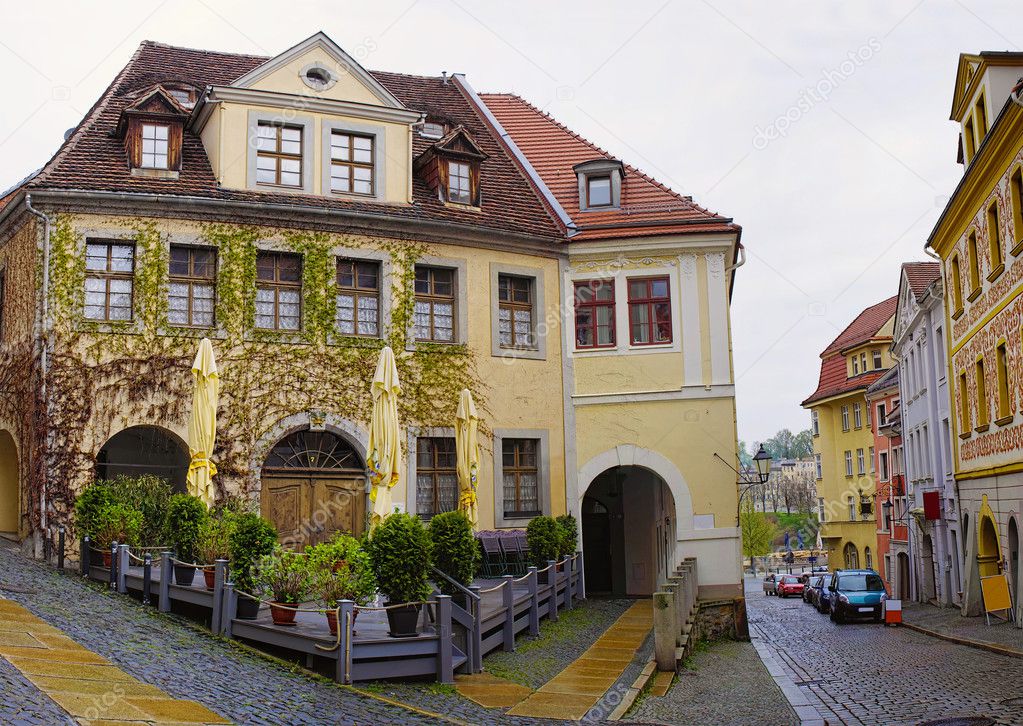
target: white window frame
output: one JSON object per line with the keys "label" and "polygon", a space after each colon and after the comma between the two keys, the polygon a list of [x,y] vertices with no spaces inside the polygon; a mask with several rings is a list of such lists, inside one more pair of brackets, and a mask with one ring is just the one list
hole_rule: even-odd
{"label": "white window frame", "polygon": [[[150,123],[142,122],[140,132],[140,168],[144,169],[169,170],[169,144],[170,128],[168,124]],[[153,142],[154,150],[147,153],[144,148],[147,140]],[[147,129],[153,129],[154,133],[153,137],[147,139]],[[158,130],[163,130],[163,139],[159,138]],[[154,163],[147,163],[147,157],[151,157]],[[155,162],[161,157],[163,161],[162,165]]]}
{"label": "white window frame", "polygon": [[853,477],[853,454],[852,450],[845,450],[844,454],[846,477]]}

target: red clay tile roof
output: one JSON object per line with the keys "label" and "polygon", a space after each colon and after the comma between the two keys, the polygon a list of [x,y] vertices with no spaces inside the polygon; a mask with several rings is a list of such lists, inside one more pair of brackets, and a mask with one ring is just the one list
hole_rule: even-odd
{"label": "red clay tile roof", "polygon": [[848,349],[878,338],[878,332],[895,313],[897,304],[897,295],[867,308],[857,316],[821,354],[822,361],[818,387],[802,404],[804,406],[826,398],[860,389],[865,389],[888,371],[873,371],[849,378],[846,360],[842,352]]}
{"label": "red clay tile roof", "polygon": [[580,231],[572,237],[573,241],[598,238],[716,232],[738,232],[740,227],[724,216],[708,211],[632,166],[625,165],[620,208],[606,211],[580,212],[577,177],[573,167],[579,163],[600,159],[615,159],[610,154],[572,131],[533,105],[513,94],[481,94],[481,98]]}
{"label": "red clay tile roof", "polygon": [[916,262],[904,263],[902,268],[905,272],[911,292],[917,301],[921,301],[932,284],[941,277],[940,263],[936,262]]}
{"label": "red clay tile roof", "polygon": [[[226,201],[246,201],[376,213],[409,218],[435,220],[562,240],[563,234],[529,180],[454,82],[447,79],[374,71],[372,75],[408,108],[464,125],[488,157],[481,165],[481,184],[483,199],[482,210],[464,210],[444,205],[421,179],[413,180],[413,205],[382,204],[309,195],[281,194],[219,188],[200,138],[189,132],[184,133],[181,172],[178,180],[131,176],[122,142],[111,136],[121,111],[138,99],[137,93],[160,83],[188,83],[200,88],[210,85],[227,85],[269,59],[264,57],[181,48],[145,41],[47,165],[25,189],[66,189],[206,197]],[[433,142],[415,135],[412,154],[417,155]]]}

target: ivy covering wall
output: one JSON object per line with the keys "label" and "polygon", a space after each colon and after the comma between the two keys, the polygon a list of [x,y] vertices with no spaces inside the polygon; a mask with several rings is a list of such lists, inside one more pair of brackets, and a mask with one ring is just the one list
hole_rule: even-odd
{"label": "ivy covering wall", "polygon": [[[201,336],[212,338],[222,381],[215,455],[220,493],[245,493],[258,486],[253,462],[261,461],[269,434],[283,418],[306,411],[332,414],[368,426],[371,404],[369,388],[380,348],[386,344],[394,348],[403,389],[398,408],[403,425],[452,426],[460,389],[468,387],[485,410],[485,393],[472,351],[465,345],[407,344],[414,308],[414,266],[429,249],[424,243],[283,229],[216,224],[202,226],[199,243],[218,248],[216,328],[204,330],[170,327],[167,321],[168,236],[155,221],[129,218],[120,222],[136,247],[132,322],[102,323],[84,320],[85,240],[72,216],[55,217],[50,234],[49,279],[50,359],[46,379],[46,405],[38,428],[30,438],[32,451],[45,464],[29,475],[31,488],[37,489],[45,476],[54,518],[64,520],[76,492],[94,478],[95,457],[106,439],[129,424],[185,426],[190,414],[192,377],[189,369]],[[390,321],[381,339],[344,338],[335,331],[336,249],[376,250],[391,257],[391,280]],[[303,254],[302,331],[286,333],[254,329],[257,249],[263,247],[293,251]],[[38,525],[38,511],[32,514],[32,526]]]}

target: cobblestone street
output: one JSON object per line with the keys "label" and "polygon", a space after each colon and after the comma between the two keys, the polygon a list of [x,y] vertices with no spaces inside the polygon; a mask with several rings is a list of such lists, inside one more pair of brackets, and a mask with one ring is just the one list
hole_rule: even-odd
{"label": "cobblestone street", "polygon": [[765,643],[800,691],[829,724],[917,724],[926,720],[959,716],[986,716],[1002,724],[1023,724],[1023,687],[1020,683],[1021,660],[943,641],[905,628],[895,628],[869,623],[837,625],[797,598],[764,597],[759,580],[747,579],[746,589],[751,635]]}

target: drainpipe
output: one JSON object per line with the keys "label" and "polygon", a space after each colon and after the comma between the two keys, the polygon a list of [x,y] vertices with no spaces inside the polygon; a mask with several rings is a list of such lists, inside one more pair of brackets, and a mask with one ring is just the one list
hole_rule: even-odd
{"label": "drainpipe", "polygon": [[746,254],[745,247],[739,243],[738,252],[739,258],[736,263],[730,266],[726,267],[725,274],[734,270],[742,266],[746,263]]}
{"label": "drainpipe", "polygon": [[[48,216],[34,208],[31,203],[31,193],[25,195],[25,206],[27,211],[42,220],[44,232],[43,251],[43,256],[41,331],[41,343],[40,358],[42,371],[41,388],[43,404],[48,413],[49,403],[47,395],[47,378],[49,363],[48,349],[49,345],[49,316],[48,312],[49,260],[51,224]],[[40,500],[40,525],[43,536],[47,536],[48,516],[46,462],[44,462],[44,475],[41,483]],[[38,556],[42,545],[36,540],[36,556]],[[49,442],[49,424],[47,424],[47,445]]]}

